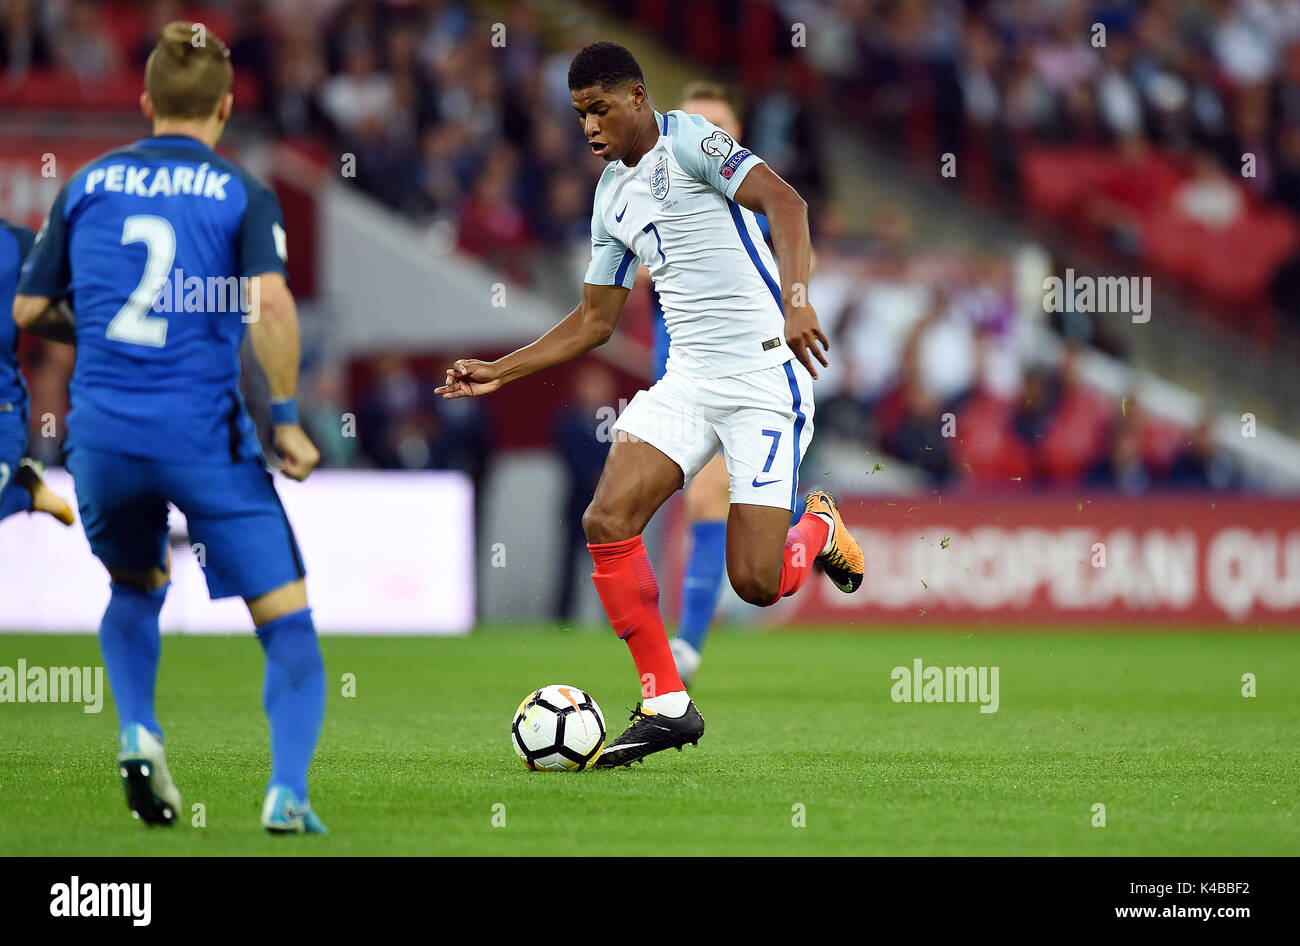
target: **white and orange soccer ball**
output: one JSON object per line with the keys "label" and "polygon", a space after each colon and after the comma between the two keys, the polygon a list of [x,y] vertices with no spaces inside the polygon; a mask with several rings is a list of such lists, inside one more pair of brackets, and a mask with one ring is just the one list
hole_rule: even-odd
{"label": "white and orange soccer ball", "polygon": [[564,685],[549,685],[536,690],[523,700],[515,714],[511,727],[511,741],[516,753],[527,767],[536,771],[574,771],[588,768],[596,762],[604,746],[607,732],[602,712],[592,697],[580,688]]}

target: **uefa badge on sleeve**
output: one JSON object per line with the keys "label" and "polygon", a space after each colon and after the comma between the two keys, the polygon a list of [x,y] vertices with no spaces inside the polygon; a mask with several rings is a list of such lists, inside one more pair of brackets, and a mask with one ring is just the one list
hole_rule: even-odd
{"label": "uefa badge on sleeve", "polygon": [[651,188],[653,196],[658,200],[663,201],[668,194],[670,184],[666,156],[659,161],[653,170],[651,178]]}

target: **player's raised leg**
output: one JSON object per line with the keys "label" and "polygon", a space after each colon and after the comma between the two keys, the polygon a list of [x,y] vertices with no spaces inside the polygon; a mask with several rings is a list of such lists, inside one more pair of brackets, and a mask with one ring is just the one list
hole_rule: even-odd
{"label": "player's raised leg", "polygon": [[704,729],[703,719],[691,701],[675,665],[660,612],[658,581],[640,535],[656,510],[683,484],[683,468],[653,445],[630,438],[613,443],[593,499],[584,517],[584,527],[595,566],[593,580],[612,627],[632,652],[645,698],[632,713],[632,726],[605,748],[597,764],[603,767],[626,765],[651,753],[697,742]]}
{"label": "player's raised leg", "polygon": [[34,507],[33,494],[16,483],[15,478],[18,468],[18,452],[14,451],[8,452],[0,451],[0,520],[21,512],[32,512]]}
{"label": "player's raised leg", "polygon": [[[72,525],[75,520],[72,510],[68,503],[46,485],[43,475],[43,468],[37,461],[30,458],[23,458],[19,463],[13,478],[13,486],[27,495],[26,501],[18,500],[27,507],[21,511],[44,512],[65,525]],[[0,520],[17,509],[6,509],[7,497],[0,498]]]}
{"label": "player's raised leg", "polygon": [[721,584],[725,575],[726,523],[729,510],[729,476],[723,456],[718,452],[691,482],[685,493],[686,513],[690,528],[690,549],[682,586],[682,599],[678,632],[671,644],[678,671],[688,685],[700,665],[702,651],[716,611]]}
{"label": "player's raised leg", "polygon": [[[714,423],[724,444],[732,483],[727,542],[727,569],[733,588],[744,601],[764,607],[800,590],[818,559],[836,586],[847,593],[857,590],[863,578],[864,561],[860,546],[844,526],[830,494],[820,491],[808,495],[802,517],[791,528],[790,517],[798,491],[798,475],[804,452],[813,435],[815,409],[810,371],[793,359],[779,366],[763,369],[737,379],[721,379],[708,385],[707,395],[719,404]],[[734,410],[724,406],[735,403],[744,405]]]}
{"label": "player's raised leg", "polygon": [[732,503],[728,528],[727,568],[733,587],[741,598],[754,605],[769,606],[799,590],[811,572],[814,561],[821,560],[828,576],[843,592],[850,593],[860,586],[864,573],[864,561],[860,547],[844,525],[830,493],[815,491],[805,500],[805,512],[793,527],[789,526],[790,513],[785,509]]}
{"label": "player's raised leg", "polygon": [[40,464],[24,455],[27,449],[29,398],[18,364],[18,324],[12,317],[14,293],[23,260],[34,242],[35,234],[29,229],[0,218],[0,520],[19,512],[46,512],[69,526],[75,520],[68,504],[45,485]]}

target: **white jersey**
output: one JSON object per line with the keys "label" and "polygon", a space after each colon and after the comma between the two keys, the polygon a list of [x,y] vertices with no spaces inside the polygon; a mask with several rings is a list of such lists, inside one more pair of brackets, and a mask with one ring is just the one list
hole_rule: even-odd
{"label": "white jersey", "polygon": [[587,284],[633,286],[637,259],[647,266],[658,291],[671,343],[667,371],[703,378],[726,377],[782,364],[793,356],[785,341],[779,272],[752,213],[732,200],[748,172],[764,162],[713,124],[696,115],[676,110],[654,116],[661,136],[634,168],[615,160],[605,170],[596,188],[591,230],[593,255],[585,278]]}

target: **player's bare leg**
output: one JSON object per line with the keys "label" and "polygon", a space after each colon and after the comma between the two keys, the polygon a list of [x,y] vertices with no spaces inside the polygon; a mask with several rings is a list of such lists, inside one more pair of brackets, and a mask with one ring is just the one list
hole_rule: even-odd
{"label": "player's bare leg", "polygon": [[794,527],[789,527],[790,514],[786,509],[746,504],[732,504],[728,523],[727,566],[732,586],[742,599],[754,605],[767,606],[799,590],[810,573],[815,560],[821,560],[833,582],[844,592],[855,591],[863,579],[864,561],[860,546],[844,526],[833,500],[828,493],[818,491],[807,496],[804,515]]}
{"label": "player's bare leg", "polygon": [[295,611],[301,610],[307,607],[305,579],[299,579],[271,591],[259,597],[247,600],[246,605],[256,626],[261,626]]}
{"label": "player's bare leg", "polygon": [[631,713],[631,726],[605,748],[596,764],[602,768],[627,765],[657,751],[697,743],[704,730],[704,721],[690,700],[675,666],[659,607],[659,586],[640,535],[653,514],[684,482],[679,465],[650,444],[622,435],[611,447],[602,476],[583,521],[595,567],[592,578],[613,629],[629,646],[640,677],[644,699]]}
{"label": "player's bare leg", "polygon": [[117,763],[132,816],[151,825],[173,825],[181,809],[181,796],[170,775],[165,756],[161,730],[154,715],[153,704],[160,645],[158,619],[169,580],[169,557],[163,566],[142,570],[108,568],[113,587],[109,607],[98,634],[120,719]]}
{"label": "player's bare leg", "polygon": [[676,463],[652,445],[619,431],[611,447],[592,500],[583,517],[583,528],[589,544],[604,544],[617,542],[640,536],[653,514],[683,485],[683,472]]}
{"label": "player's bare leg", "polygon": [[67,502],[47,486],[43,478],[43,470],[35,460],[24,458],[14,476],[14,485],[25,490],[32,497],[33,511],[44,512],[66,525],[72,525],[75,521],[73,511]]}
{"label": "player's bare leg", "polygon": [[267,658],[263,703],[270,725],[272,748],[272,772],[261,815],[262,826],[274,835],[330,833],[307,799],[306,777],[319,737],[325,706],[324,668],[307,598],[305,580],[300,578],[255,598],[245,600]]}
{"label": "player's bare leg", "polygon": [[[790,512],[781,508],[738,503],[730,506],[727,539],[727,571],[732,587],[740,598],[751,604],[768,605],[779,597],[783,559],[782,551],[790,529]],[[806,562],[810,566],[820,548],[808,551]]]}

